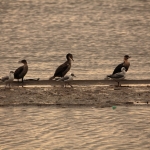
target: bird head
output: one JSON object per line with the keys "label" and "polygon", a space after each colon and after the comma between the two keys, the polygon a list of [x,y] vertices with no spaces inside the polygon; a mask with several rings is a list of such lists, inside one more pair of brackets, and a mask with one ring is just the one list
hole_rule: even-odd
{"label": "bird head", "polygon": [[125,55],[124,58],[126,60],[130,58],[132,58],[128,55]]}
{"label": "bird head", "polygon": [[73,55],[69,53],[66,55],[67,60],[71,59],[71,60],[75,61],[73,59]]}
{"label": "bird head", "polygon": [[27,61],[26,60],[22,60],[17,63],[20,63],[27,64]]}
{"label": "bird head", "polygon": [[69,74],[73,77],[76,77],[73,73]]}
{"label": "bird head", "polygon": [[11,74],[14,74],[14,71],[10,71]]}

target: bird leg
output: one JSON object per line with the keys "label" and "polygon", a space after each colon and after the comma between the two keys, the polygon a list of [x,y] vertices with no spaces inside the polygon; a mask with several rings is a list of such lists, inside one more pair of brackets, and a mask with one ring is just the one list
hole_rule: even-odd
{"label": "bird leg", "polygon": [[119,84],[115,85],[118,87],[121,86],[120,81],[115,81]]}
{"label": "bird leg", "polygon": [[67,86],[67,84],[71,86],[73,89],[73,86],[68,82],[64,83],[64,85],[65,89]]}
{"label": "bird leg", "polygon": [[64,83],[64,87],[66,88],[66,83]]}
{"label": "bird leg", "polygon": [[118,87],[121,87],[121,84],[119,80],[118,83]]}
{"label": "bird leg", "polygon": [[22,88],[23,86],[23,77],[22,79]]}
{"label": "bird leg", "polygon": [[118,82],[118,88],[119,86],[119,80]]}
{"label": "bird leg", "polygon": [[12,84],[9,83],[9,88],[12,88]]}
{"label": "bird leg", "polygon": [[73,86],[68,82],[66,84],[70,85],[73,89]]}
{"label": "bird leg", "polygon": [[73,89],[73,87],[69,82],[68,85],[70,85]]}

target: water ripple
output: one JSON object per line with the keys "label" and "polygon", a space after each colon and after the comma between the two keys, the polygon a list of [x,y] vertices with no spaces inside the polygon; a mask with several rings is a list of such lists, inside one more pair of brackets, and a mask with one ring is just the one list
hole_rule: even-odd
{"label": "water ripple", "polygon": [[100,149],[104,150],[109,149],[141,149],[148,150],[150,145],[147,140],[150,136],[149,122],[150,118],[148,114],[149,110],[149,107],[144,107],[140,106],[134,107],[119,107],[118,105],[117,109],[105,108],[102,109],[98,108],[72,108],[38,107],[12,107],[0,108],[0,119],[2,120],[0,124],[1,129],[0,132],[1,141],[0,142],[1,149],[54,149]]}
{"label": "water ripple", "polygon": [[18,60],[23,59],[27,59],[29,64],[29,71],[26,78],[38,78],[47,79],[52,76],[56,68],[65,61],[65,56],[68,52],[73,53],[75,62],[74,60],[71,71],[78,75],[78,79],[104,79],[107,74],[111,74],[114,68],[117,64],[121,63],[124,55],[128,54],[132,56],[131,61],[131,69],[129,69],[128,76],[129,79],[145,79],[149,78],[149,68],[150,46],[149,39],[150,35],[149,33],[150,11],[149,7],[150,3],[149,1],[139,0],[136,1],[132,0],[122,1],[110,0],[90,1],[84,0],[76,1],[60,0],[48,2],[47,0],[38,1],[40,0],[17,0],[8,2],[2,1],[0,3],[0,20],[1,34],[0,38],[1,52],[0,58],[1,70],[3,70],[0,75],[3,76],[7,75],[10,70],[15,70],[18,66]]}

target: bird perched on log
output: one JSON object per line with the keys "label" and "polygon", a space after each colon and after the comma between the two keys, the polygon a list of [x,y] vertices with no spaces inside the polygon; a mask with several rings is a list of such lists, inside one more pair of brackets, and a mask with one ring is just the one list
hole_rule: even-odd
{"label": "bird perched on log", "polygon": [[72,73],[69,75],[67,75],[61,78],[56,79],[56,81],[63,81],[64,82],[64,86],[65,88],[67,84],[71,86],[73,89],[73,86],[69,83],[74,79],[72,78],[77,77]]}
{"label": "bird perched on log", "polygon": [[71,61],[73,60],[74,62],[73,57],[73,55],[69,53],[66,55],[66,57],[67,61],[65,62],[57,68],[53,76],[48,79],[51,80],[55,78],[56,77],[64,77],[69,70],[70,70],[71,66]]}
{"label": "bird perched on log", "polygon": [[122,71],[114,74],[108,75],[107,76],[108,79],[112,79],[116,81],[117,83],[118,81],[118,86],[120,86],[119,81],[120,83],[120,80],[125,78],[125,75],[126,71],[125,67],[122,67],[121,70]]}
{"label": "bird perched on log", "polygon": [[5,83],[5,88],[6,88],[8,84],[10,89],[10,86],[14,79],[14,72],[12,71],[10,71],[9,76],[6,76],[2,77],[1,81]]}
{"label": "bird perched on log", "polygon": [[24,77],[27,73],[28,72],[28,68],[27,61],[26,60],[22,60],[17,63],[23,63],[23,66],[21,66],[17,69],[16,69],[14,73],[14,77],[16,80],[17,78],[19,82],[19,79],[22,79],[22,87],[23,85],[23,81]]}
{"label": "bird perched on log", "polygon": [[122,67],[121,70],[122,71],[114,74],[112,74],[107,76],[108,78],[115,79],[124,79],[125,77],[125,72],[126,74],[125,67]]}
{"label": "bird perched on log", "polygon": [[130,55],[125,55],[124,58],[123,63],[122,63],[117,66],[116,67],[113,72],[112,74],[117,74],[115,73],[121,72],[121,68],[124,67],[125,67],[125,71],[127,72],[130,66],[130,62],[127,60],[132,57],[128,56]]}

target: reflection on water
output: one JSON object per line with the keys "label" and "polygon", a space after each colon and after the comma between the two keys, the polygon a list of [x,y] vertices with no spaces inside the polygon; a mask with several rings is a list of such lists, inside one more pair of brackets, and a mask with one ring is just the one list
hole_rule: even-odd
{"label": "reflection on water", "polygon": [[148,150],[150,146],[149,140],[150,138],[150,132],[149,123],[150,125],[149,107],[138,106],[136,107],[119,107],[119,105],[116,109],[108,108],[76,107],[65,108],[55,107],[8,107],[0,108],[0,121],[1,119],[0,128],[0,150],[9,149],[17,150],[42,149],[49,149],[53,150],[60,149],[77,149],[88,150],[86,149],[95,150],[109,150],[107,149],[123,150],[127,149],[142,150],[140,149]]}

